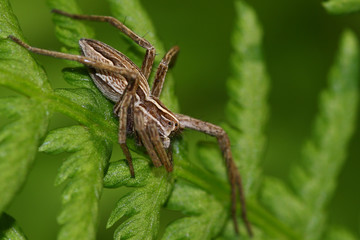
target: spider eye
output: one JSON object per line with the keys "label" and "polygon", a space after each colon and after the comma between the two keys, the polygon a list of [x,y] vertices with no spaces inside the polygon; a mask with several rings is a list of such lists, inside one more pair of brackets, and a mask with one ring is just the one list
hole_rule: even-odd
{"label": "spider eye", "polygon": [[176,122],[175,124],[176,128],[178,125]]}
{"label": "spider eye", "polygon": [[172,124],[172,122],[169,121],[168,124],[170,127]]}

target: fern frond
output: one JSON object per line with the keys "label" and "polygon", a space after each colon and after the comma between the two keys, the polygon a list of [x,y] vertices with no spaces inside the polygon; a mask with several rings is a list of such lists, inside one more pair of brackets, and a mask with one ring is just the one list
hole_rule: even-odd
{"label": "fern frond", "polygon": [[[246,190],[251,190],[255,194],[254,183],[259,184],[258,173],[259,165],[264,145],[264,135],[263,130],[267,114],[267,108],[266,101],[268,80],[261,54],[261,30],[253,10],[243,2],[237,1],[236,6],[238,17],[237,25],[233,34],[233,43],[235,50],[232,57],[233,73],[229,80],[228,87],[230,94],[230,101],[227,107],[227,115],[231,124],[225,128],[232,139],[232,149],[234,153],[234,158],[240,165],[241,172],[245,181],[249,180]],[[199,167],[194,160],[187,164],[183,161],[176,164],[180,169],[177,176],[198,186],[206,191],[210,199],[215,196],[217,202],[228,214],[229,200],[229,186],[221,155],[217,149],[211,148],[202,144],[198,149]],[[249,200],[248,205],[248,211],[250,219],[254,224],[260,226],[266,234],[256,230],[256,236],[275,236],[282,239],[300,239],[289,228],[280,222],[259,205]],[[192,230],[191,221],[184,219],[177,220],[172,224],[179,229],[172,228],[173,231],[185,234],[185,230],[179,228]],[[232,229],[224,230],[220,238],[229,239],[236,238],[227,231],[233,232],[233,225]],[[209,239],[215,236],[213,232],[199,234],[197,239]],[[206,229],[207,225],[202,221],[204,225],[196,226],[201,229]],[[199,217],[189,214],[188,219]],[[172,195],[169,202],[176,202]],[[246,232],[241,237],[247,238]],[[208,218],[208,224],[213,222]],[[231,222],[225,226],[234,224]]]}
{"label": "fern frond", "polygon": [[321,95],[320,106],[320,112],[316,118],[314,131],[311,139],[305,144],[301,165],[294,167],[291,175],[294,188],[299,197],[305,204],[311,213],[311,215],[303,229],[303,232],[306,239],[318,239],[321,235],[325,219],[325,208],[336,187],[336,179],[346,156],[346,149],[350,138],[354,130],[355,118],[358,101],[358,92],[357,88],[359,55],[358,57],[358,44],[355,35],[349,31],[345,31],[341,40],[340,49],[335,63],[330,72],[328,87]]}
{"label": "fern frond", "polygon": [[314,131],[312,139],[307,142],[304,149],[304,157],[300,165],[293,168],[291,174],[294,192],[289,189],[284,183],[274,178],[266,178],[264,182],[260,196],[260,201],[276,217],[300,234],[305,239],[320,239],[322,235],[326,218],[324,210],[329,199],[332,195],[336,185],[336,178],[343,162],[345,158],[345,151],[350,137],[352,133],[355,120],[355,114],[358,100],[357,83],[358,72],[357,68],[358,60],[358,52],[357,41],[355,37],[351,32],[347,31],[343,35],[338,56],[329,76],[329,87],[322,93],[320,101],[320,112],[316,118]]}
{"label": "fern frond", "polygon": [[7,87],[15,90],[32,97],[38,96],[41,98],[42,93],[50,92],[51,88],[48,82],[45,74],[42,68],[38,66],[28,51],[9,40],[7,35],[13,35],[23,40],[23,38],[17,19],[13,13],[8,0],[0,1],[0,14],[1,12],[0,24],[0,84]]}
{"label": "fern frond", "polygon": [[[267,114],[267,108],[266,101],[268,80],[261,54],[261,30],[253,10],[243,2],[237,1],[236,6],[238,18],[233,35],[234,53],[232,57],[233,73],[229,80],[228,87],[230,94],[230,99],[227,109],[227,114],[230,124],[226,128],[232,141],[232,149],[234,153],[234,158],[238,163],[245,181],[249,181],[246,190],[255,192],[255,180],[259,185],[258,171],[265,140],[263,130]],[[199,166],[193,161],[188,164],[182,162],[176,164],[180,169],[178,176],[206,190],[208,198],[207,200],[218,204],[223,207],[217,209],[229,213],[229,189],[226,174],[221,155],[218,150],[201,145],[198,152],[199,163],[204,164]],[[284,239],[299,239],[296,235],[279,221],[274,218],[264,209],[254,202],[248,202],[248,211],[250,219],[254,224],[258,224],[268,235],[264,235],[261,231],[256,231],[256,236],[275,236]],[[173,223],[170,230],[184,234],[178,237],[184,236],[193,229],[192,222],[186,219],[196,219],[198,215],[189,214],[187,218],[178,220]],[[209,231],[195,234],[192,239],[212,239],[217,233]],[[220,238],[231,239],[235,237],[224,230]],[[203,221],[196,227],[200,229],[207,229],[207,224]],[[173,198],[178,195],[173,195],[168,202],[175,202],[178,200]],[[212,223],[210,218],[207,223]],[[246,238],[246,232],[242,237]],[[225,221],[220,222],[224,225]]]}
{"label": "fern frond", "polygon": [[153,169],[153,171],[144,184],[144,186],[136,188],[136,189],[119,200],[108,221],[107,227],[111,227],[115,222],[124,217],[128,217],[116,230],[114,234],[114,239],[134,239],[132,240],[141,239],[148,240],[155,239],[159,228],[160,210],[168,198],[171,191],[172,184],[171,175],[166,173],[165,169]]}
{"label": "fern frond", "polygon": [[62,165],[59,171],[56,181],[56,185],[67,182],[62,195],[63,208],[61,213],[58,218],[59,223],[63,225],[59,234],[58,239],[74,239],[78,240],[83,239],[95,239],[96,233],[99,200],[102,191],[104,170],[111,153],[108,143],[102,139],[95,136],[88,131],[85,127],[79,126],[74,126],[55,130],[49,133],[39,151],[56,154],[64,152],[72,153]]}
{"label": "fern frond", "polygon": [[145,186],[147,182],[149,177],[151,177],[152,173],[149,164],[149,160],[142,158],[134,158],[133,161],[134,166],[134,170],[136,173],[136,178],[132,178],[130,174],[128,165],[126,161],[127,160],[123,160],[112,162],[110,164],[104,179],[104,187],[111,188],[115,188],[123,186],[132,187],[140,187]]}
{"label": "fern frond", "polygon": [[181,211],[186,216],[174,222],[168,226],[162,239],[166,240],[189,239],[212,239],[219,234],[223,227],[228,216],[228,209],[223,206],[215,197],[196,187],[188,184],[183,181],[178,181],[175,186],[170,199],[167,205],[169,209]]}
{"label": "fern frond", "polygon": [[0,200],[0,211],[1,213],[23,184],[32,165],[41,139],[44,135],[47,129],[49,118],[46,108],[34,100],[18,97],[10,97],[6,98],[0,98],[0,116],[5,116],[11,121],[7,125],[3,126],[0,132],[0,155],[1,159],[0,164],[0,191],[1,195]]}
{"label": "fern frond", "polygon": [[85,88],[77,88],[75,89],[56,89],[55,92],[57,95],[65,98],[77,103],[79,105],[81,105],[86,112],[91,114],[92,113],[99,115],[101,114],[103,118],[108,119],[115,124],[117,124],[113,116],[112,107],[110,103],[104,98],[99,98],[99,91],[94,92],[93,90]]}
{"label": "fern frond", "polygon": [[20,227],[17,223],[12,217],[5,213],[2,213],[0,219],[0,239],[3,240],[25,240],[27,239],[25,235]]}
{"label": "fern frond", "polygon": [[243,1],[235,1],[235,7],[237,14],[237,19],[235,23],[235,28],[233,32],[232,41],[234,52],[231,57],[232,70],[232,74],[227,83],[229,98],[226,110],[226,114],[230,127],[225,127],[231,140],[233,155],[241,174],[243,178],[245,191],[248,196],[254,194],[259,183],[259,165],[263,152],[265,143],[264,128],[267,118],[268,109],[267,105],[268,79],[262,54],[262,31],[254,10]]}
{"label": "fern frond", "polygon": [[344,14],[359,11],[360,9],[360,0],[329,0],[325,2],[323,2],[323,5],[328,12],[334,14]]}
{"label": "fern frond", "polygon": [[[94,33],[91,28],[87,26],[84,22],[78,20],[72,19],[68,17],[57,14],[53,14],[52,17],[55,24],[55,33],[58,40],[67,47],[62,49],[63,52],[70,52],[75,54],[79,54],[79,47],[78,40],[82,38],[94,38]],[[68,0],[48,0],[48,3],[51,9],[59,9],[63,11],[73,13],[80,14],[81,12],[80,8],[74,0],[66,1]],[[70,64],[83,66],[81,64],[74,62],[69,62]]]}
{"label": "fern frond", "polygon": [[111,227],[120,219],[127,217],[127,220],[120,225],[116,230],[114,236],[115,239],[155,239],[158,231],[159,225],[160,209],[167,199],[171,189],[171,178],[164,171],[164,169],[156,169],[152,171],[149,165],[148,159],[134,158],[133,161],[136,174],[136,178],[131,178],[127,164],[125,160],[111,163],[104,179],[104,186],[110,188],[114,188],[122,186],[133,187],[137,187],[137,188],[119,200],[108,221],[107,228]]}
{"label": "fern frond", "polygon": [[213,176],[217,179],[221,181],[224,185],[228,185],[228,180],[227,171],[225,166],[222,160],[223,157],[219,149],[218,145],[214,143],[214,144],[206,142],[201,142],[197,144],[197,146],[196,157],[203,168],[207,170]]}
{"label": "fern frond", "polygon": [[0,117],[8,123],[0,129],[0,195],[0,214],[12,199],[23,184],[34,160],[37,150],[39,144],[46,131],[49,119],[48,107],[40,101],[42,93],[52,92],[43,71],[30,56],[28,52],[13,43],[10,45],[7,36],[11,34],[22,37],[16,18],[12,12],[9,2],[6,0],[0,2],[0,65],[0,85],[16,90],[32,98],[13,97],[15,98],[0,98]]}
{"label": "fern frond", "polygon": [[303,202],[297,195],[293,193],[285,183],[276,178],[270,177],[266,177],[263,182],[259,196],[259,199],[263,206],[270,212],[279,220],[284,223],[288,226],[294,231],[300,233],[302,232],[304,226],[307,224],[308,218],[312,214],[305,204]]}

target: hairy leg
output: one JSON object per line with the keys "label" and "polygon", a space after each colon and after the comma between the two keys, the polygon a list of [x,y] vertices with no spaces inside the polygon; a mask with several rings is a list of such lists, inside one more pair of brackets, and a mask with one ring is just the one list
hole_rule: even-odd
{"label": "hairy leg", "polygon": [[134,113],[135,130],[139,135],[139,136],[149,155],[155,167],[160,167],[162,164],[157,155],[155,151],[149,136],[146,130],[147,130],[144,122],[144,118],[143,114],[140,110],[135,108]]}
{"label": "hairy leg", "polygon": [[135,79],[136,77],[136,73],[124,68],[111,65],[101,62],[95,60],[91,58],[80,55],[76,55],[63,53],[59,52],[42,49],[30,46],[19,39],[11,35],[7,36],[13,41],[21,46],[34,53],[44,55],[51,56],[57,58],[65,59],[79,62],[89,67],[105,70],[123,75],[125,78],[130,79],[130,78]]}
{"label": "hairy leg", "polygon": [[135,33],[121,22],[115,18],[110,16],[85,15],[76,14],[72,14],[56,9],[53,10],[54,13],[69,17],[74,19],[94,21],[107,22],[114,26],[129,37],[140,46],[146,49],[146,53],[144,59],[141,70],[147,80],[149,78],[156,54],[155,48],[145,39],[141,37]]}
{"label": "hairy leg", "polygon": [[126,143],[126,135],[127,119],[128,115],[127,115],[129,107],[134,107],[130,104],[133,103],[132,99],[136,93],[136,90],[138,86],[138,80],[129,79],[128,84],[119,102],[116,103],[114,107],[114,112],[119,118],[119,123],[118,140],[124,154],[127,160],[131,176],[131,177],[135,178],[135,174],[132,162],[132,158]]}
{"label": "hairy leg", "polygon": [[153,96],[159,98],[160,95],[162,90],[164,81],[169,67],[173,64],[179,51],[179,46],[175,46],[169,50],[163,58],[158,67],[155,77],[151,93],[152,95]]}
{"label": "hairy leg", "polygon": [[242,184],[241,177],[238,171],[232,156],[230,145],[230,141],[227,134],[221,127],[196,119],[190,117],[185,115],[175,114],[180,123],[180,128],[187,128],[202,132],[212,136],[216,137],[219,145],[224,157],[228,173],[228,176],[231,187],[232,211],[231,209],[235,230],[237,232],[239,232],[236,215],[236,190],[238,190],[240,197],[240,202],[242,206],[242,217],[249,235],[252,236],[252,231],[250,223],[247,218],[245,198],[243,189]]}
{"label": "hairy leg", "polygon": [[170,172],[173,170],[173,166],[172,165],[165,149],[162,142],[159,134],[158,129],[155,123],[150,123],[148,127],[148,131],[150,136],[150,139],[157,152],[160,159],[160,160],[165,167],[168,172]]}

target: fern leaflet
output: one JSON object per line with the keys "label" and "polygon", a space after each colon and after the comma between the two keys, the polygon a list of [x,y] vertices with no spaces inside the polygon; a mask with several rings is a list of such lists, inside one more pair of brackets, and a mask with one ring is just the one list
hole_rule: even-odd
{"label": "fern leaflet", "polygon": [[27,51],[18,47],[14,44],[10,44],[6,38],[10,34],[17,34],[17,36],[22,37],[17,21],[12,12],[8,1],[1,1],[0,6],[0,11],[1,15],[0,22],[1,29],[0,34],[0,85],[17,90],[30,98],[16,97],[0,98],[0,112],[2,119],[8,123],[1,127],[0,136],[0,191],[1,195],[0,202],[0,213],[9,204],[26,179],[27,174],[33,163],[41,138],[45,135],[49,119],[49,114],[47,104],[42,104],[41,99],[42,93],[51,92],[50,87],[46,81],[46,78],[42,69],[38,67]]}

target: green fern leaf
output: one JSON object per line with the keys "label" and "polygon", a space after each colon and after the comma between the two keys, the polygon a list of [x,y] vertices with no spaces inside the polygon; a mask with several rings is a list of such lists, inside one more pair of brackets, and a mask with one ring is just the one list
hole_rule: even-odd
{"label": "green fern leaf", "polygon": [[[186,216],[175,221],[167,227],[163,239],[212,239],[217,236],[222,229],[229,216],[230,192],[230,187],[225,172],[225,167],[218,164],[223,164],[222,158],[218,148],[211,148],[207,145],[202,144],[198,152],[196,159],[189,159],[186,153],[186,147],[182,144],[175,144],[174,148],[178,152],[183,153],[177,155],[178,159],[175,159],[175,163],[174,176],[179,179],[175,183],[173,192],[168,201],[167,208],[180,211]],[[217,165],[220,169],[215,169]]]}
{"label": "green fern leaf", "polygon": [[[244,171],[240,171],[245,175],[244,180],[248,182],[247,191],[251,189],[255,195],[254,185],[259,183],[258,175],[259,163],[264,145],[264,137],[263,130],[267,114],[266,98],[268,81],[261,54],[261,31],[255,15],[252,9],[242,2],[236,2],[236,9],[238,13],[238,26],[234,29],[233,42],[235,51],[232,57],[233,74],[229,81],[228,86],[230,94],[230,101],[227,108],[227,114],[230,124],[226,129],[232,139],[232,149],[234,153],[234,158]],[[190,163],[182,162],[176,164],[180,169],[177,176],[200,187],[206,191],[209,197],[208,202],[214,196],[224,212],[229,213],[230,195],[229,186],[220,152],[203,144],[198,147],[198,161],[194,159]],[[253,223],[258,225],[268,234],[264,234],[255,228],[256,236],[264,236],[264,239],[274,236],[278,239],[300,239],[286,226],[273,217],[256,202],[248,201],[248,211],[250,219]],[[186,239],[187,233],[192,230],[191,221],[180,219],[169,226],[168,235],[172,231],[184,234],[176,237]],[[235,238],[232,221],[225,226],[231,226],[228,231],[224,230],[220,238],[229,239]],[[218,232],[203,232],[197,239],[209,239],[215,237]],[[198,229],[207,229],[207,223],[212,224],[212,218],[207,218],[208,222],[202,221],[203,225]],[[242,228],[242,237],[247,238],[246,231]],[[178,200],[173,198],[175,195],[170,198],[169,203]],[[189,215],[187,219],[199,217]],[[209,217],[209,215],[202,216]]]}
{"label": "green fern leaf", "polygon": [[325,2],[324,1],[323,5],[328,12],[334,14],[341,14],[355,12],[360,10],[360,1],[358,0],[329,0]]}
{"label": "green fern leaf", "polygon": [[232,38],[232,44],[235,52],[231,55],[232,74],[227,83],[228,94],[230,98],[226,110],[226,114],[230,127],[225,127],[231,140],[233,155],[239,169],[243,177],[245,192],[249,195],[254,194],[259,183],[259,165],[262,155],[265,143],[264,130],[264,126],[266,122],[268,109],[266,104],[268,88],[268,79],[262,55],[262,31],[254,10],[242,1],[235,1],[235,7],[237,14],[237,18]]}
{"label": "green fern leaf", "polygon": [[285,223],[290,227],[303,236],[304,239],[320,239],[322,235],[326,218],[324,211],[327,202],[333,193],[336,185],[335,183],[337,175],[345,158],[345,149],[353,130],[356,108],[358,99],[357,86],[357,80],[358,72],[357,68],[358,60],[357,40],[351,32],[344,32],[341,44],[341,48],[336,62],[331,71],[329,79],[329,88],[321,94],[320,111],[316,119],[314,133],[312,139],[308,141],[304,149],[304,157],[300,166],[295,166],[291,174],[294,192],[287,186],[280,181],[274,178],[266,178],[264,182],[260,196],[260,200],[265,207],[281,221]]}
{"label": "green fern leaf", "polygon": [[0,154],[1,158],[0,165],[0,190],[1,194],[0,203],[0,210],[2,211],[12,199],[22,185],[26,178],[28,172],[32,165],[40,140],[44,135],[47,129],[48,119],[48,115],[45,107],[40,104],[36,101],[24,98],[17,97],[9,98],[0,98],[0,116],[5,116],[11,121],[0,130]]}
{"label": "green fern leaf", "polygon": [[132,178],[130,174],[128,165],[126,161],[127,160],[123,160],[110,163],[109,167],[104,179],[104,187],[111,188],[115,188],[123,186],[132,187],[140,187],[145,186],[152,173],[150,168],[148,159],[140,158],[134,158],[133,161],[134,166],[134,170],[136,174],[136,178]]}
{"label": "green fern leaf", "polygon": [[[78,40],[82,38],[94,38],[94,34],[91,28],[85,25],[82,21],[76,20],[57,14],[53,14],[53,21],[56,25],[55,26],[55,30],[56,36],[60,41],[62,43],[68,48],[61,49],[65,52],[70,52],[78,55],[79,49]],[[75,1],[59,0],[48,0],[48,5],[49,3],[50,8],[64,10],[62,11],[73,13],[81,13],[80,9]],[[71,64],[75,65],[79,65],[79,63],[71,62]]]}
{"label": "green fern leaf", "polygon": [[62,197],[64,206],[62,211],[58,218],[59,223],[64,225],[61,230],[58,239],[95,239],[96,233],[98,206],[99,199],[101,195],[103,185],[102,182],[104,173],[104,169],[110,156],[109,145],[106,141],[93,135],[85,128],[81,126],[74,126],[55,130],[49,133],[43,144],[40,148],[40,151],[57,154],[64,152],[68,152],[72,153],[63,164],[60,169],[56,181],[56,186],[68,181],[63,191]]}
{"label": "green fern leaf", "polygon": [[276,178],[266,177],[264,180],[260,193],[260,201],[265,208],[270,212],[278,219],[283,222],[293,230],[299,233],[303,230],[303,226],[307,224],[307,219],[311,214],[310,210],[289,188],[285,183]]}
{"label": "green fern leaf", "polygon": [[167,206],[169,209],[181,211],[183,214],[187,216],[176,221],[168,226],[162,239],[170,240],[181,239],[211,239],[218,235],[222,229],[228,216],[228,209],[223,207],[221,203],[213,196],[198,188],[190,185],[182,181],[178,181],[175,186]]}
{"label": "green fern leaf", "polygon": [[223,161],[223,157],[221,153],[217,144],[213,143],[203,142],[201,142],[197,144],[197,146],[196,157],[203,168],[205,169],[213,175],[219,180],[223,182],[223,184],[228,185],[228,180],[227,171],[225,165]]}
{"label": "green fern leaf", "polygon": [[49,121],[49,115],[47,106],[40,101],[42,93],[52,92],[42,69],[38,67],[27,51],[13,43],[10,45],[7,36],[11,34],[22,37],[16,18],[13,14],[8,1],[0,1],[0,12],[1,16],[0,23],[0,85],[17,90],[31,98],[24,98],[20,97],[14,98],[0,98],[0,117],[8,123],[0,129],[0,191],[1,195],[0,202],[0,213],[7,206],[25,181],[28,172],[34,160],[37,149],[41,139],[44,135]]}
{"label": "green fern leaf", "polygon": [[[259,183],[258,174],[259,165],[265,141],[263,130],[267,114],[266,98],[268,81],[261,54],[261,31],[254,12],[244,3],[239,1],[235,3],[238,16],[238,22],[233,34],[234,53],[232,57],[233,75],[229,80],[228,87],[230,94],[230,99],[227,109],[227,114],[230,124],[226,129],[232,141],[232,149],[234,153],[234,158],[239,164],[242,173],[247,184],[247,190],[256,193],[255,188]],[[177,163],[177,167],[180,167],[177,176],[202,188],[207,192],[209,200],[215,205],[215,201],[222,206],[219,210],[229,213],[229,185],[219,151],[202,144],[198,150],[199,161],[194,160],[187,164],[183,162]],[[266,234],[255,229],[257,237],[262,236],[267,240],[271,235],[278,239],[300,239],[286,226],[273,217],[264,209],[255,202],[248,201],[248,211],[250,219],[253,223],[259,225]],[[173,238],[185,238],[193,229],[192,222],[186,219],[194,219],[199,216],[190,214],[187,218],[178,220],[168,227],[172,230],[167,230],[167,234],[171,235],[171,231],[184,234]],[[225,225],[230,227],[219,239],[231,239],[236,238],[231,221]],[[197,233],[191,239],[212,239],[218,232],[207,232]],[[207,224],[213,225],[212,218],[207,218],[208,222],[202,221],[202,225],[197,225],[197,229],[209,229]],[[172,195],[168,203],[177,202],[176,195]],[[242,237],[247,238],[246,231],[242,230]],[[223,227],[226,221],[220,221]],[[181,210],[186,211],[185,205]],[[191,199],[196,202],[196,197]],[[204,215],[203,217],[208,217],[211,215]],[[214,195],[216,200],[211,199]]]}
{"label": "green fern leaf", "polygon": [[62,72],[64,80],[71,85],[79,88],[83,88],[90,89],[101,94],[101,93],[97,88],[89,76],[88,71],[86,68],[82,67],[77,67],[79,68],[64,68]]}
{"label": "green fern leaf", "polygon": [[171,176],[166,173],[163,169],[157,169],[151,170],[148,159],[138,158],[134,158],[133,161],[136,174],[136,178],[131,178],[127,164],[125,160],[114,162],[111,163],[104,179],[104,186],[110,188],[114,188],[122,186],[133,187],[138,187],[130,193],[120,199],[112,213],[108,221],[107,228],[111,227],[120,219],[124,217],[128,217],[126,221],[121,224],[116,230],[114,236],[115,239],[155,239],[159,226],[159,217],[160,209],[167,199],[171,189]]}
{"label": "green fern leaf", "polygon": [[68,99],[75,102],[83,107],[87,114],[95,114],[99,115],[101,114],[104,119],[108,119],[115,124],[117,123],[114,118],[112,109],[112,105],[101,96],[103,98],[99,98],[99,92],[84,88],[77,88],[75,89],[56,89],[55,93],[58,95]]}
{"label": "green fern leaf", "polygon": [[0,218],[0,240],[25,240],[27,239],[25,235],[22,230],[16,222],[12,217],[5,213],[2,213],[1,217]]}
{"label": "green fern leaf", "polygon": [[170,175],[163,169],[154,169],[152,174],[147,179],[144,186],[140,187],[123,197],[119,200],[108,221],[107,227],[111,227],[115,222],[124,217],[128,217],[116,230],[114,236],[115,239],[141,239],[148,240],[155,239],[159,228],[160,209],[166,201],[171,191],[172,181]]}
{"label": "green fern leaf", "polygon": [[23,37],[16,18],[12,11],[8,0],[0,1],[0,11],[1,15],[0,22],[0,76],[0,84],[29,96],[35,97],[36,96],[41,97],[42,93],[51,91],[51,89],[43,69],[36,64],[36,63],[31,57],[28,51],[7,39],[8,35],[13,35],[23,40]]}
{"label": "green fern leaf", "polygon": [[324,210],[336,187],[336,179],[346,156],[346,148],[350,138],[354,130],[355,118],[358,100],[357,86],[359,57],[358,54],[358,44],[356,38],[352,32],[346,31],[342,37],[339,53],[336,61],[330,72],[328,89],[322,93],[320,104],[320,112],[316,118],[313,136],[307,143],[304,148],[304,156],[300,166],[296,166],[292,172],[292,182],[297,193],[302,201],[304,202],[311,213],[311,217],[307,220],[307,224],[303,227],[303,232],[306,239],[319,239],[321,235],[325,219],[325,215]]}

